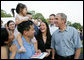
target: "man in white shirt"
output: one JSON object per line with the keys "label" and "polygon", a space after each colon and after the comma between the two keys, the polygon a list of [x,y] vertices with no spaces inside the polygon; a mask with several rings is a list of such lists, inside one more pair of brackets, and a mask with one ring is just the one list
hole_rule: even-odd
{"label": "man in white shirt", "polygon": [[49,17],[49,27],[51,35],[59,28],[55,26],[54,22],[55,18],[55,14],[51,14]]}

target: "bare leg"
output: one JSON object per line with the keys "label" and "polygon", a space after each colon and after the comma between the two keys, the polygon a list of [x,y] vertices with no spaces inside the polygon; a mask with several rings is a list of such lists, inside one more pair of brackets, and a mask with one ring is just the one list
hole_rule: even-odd
{"label": "bare leg", "polygon": [[21,48],[20,48],[18,52],[20,53],[25,52],[26,52],[26,50],[23,45],[23,41],[21,37],[21,36],[20,32],[17,37],[18,44],[19,44]]}

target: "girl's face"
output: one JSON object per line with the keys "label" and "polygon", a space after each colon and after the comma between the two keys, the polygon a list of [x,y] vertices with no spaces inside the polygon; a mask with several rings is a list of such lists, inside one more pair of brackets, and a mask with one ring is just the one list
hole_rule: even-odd
{"label": "girl's face", "polygon": [[23,8],[25,9],[22,9],[22,15],[25,16],[26,16],[27,12],[27,8]]}
{"label": "girl's face", "polygon": [[40,26],[40,29],[42,33],[47,31],[47,28],[45,23],[43,21]]}
{"label": "girl's face", "polygon": [[11,30],[15,30],[15,23],[14,22],[10,22],[9,25],[9,29]]}

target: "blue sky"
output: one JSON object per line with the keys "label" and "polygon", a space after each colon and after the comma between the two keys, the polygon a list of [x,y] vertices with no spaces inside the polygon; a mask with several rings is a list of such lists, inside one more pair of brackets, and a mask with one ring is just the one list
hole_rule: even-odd
{"label": "blue sky", "polygon": [[38,13],[42,13],[45,18],[49,18],[49,15],[53,13],[55,14],[60,13],[65,13],[67,15],[68,19],[68,21],[73,22],[71,23],[77,22],[81,24],[82,26],[83,24],[83,1],[1,1],[1,9],[5,10],[6,12],[11,14],[11,8],[16,8],[16,7],[18,3],[22,3],[26,5],[29,11],[30,9],[30,11],[33,10],[37,13],[38,11]]}

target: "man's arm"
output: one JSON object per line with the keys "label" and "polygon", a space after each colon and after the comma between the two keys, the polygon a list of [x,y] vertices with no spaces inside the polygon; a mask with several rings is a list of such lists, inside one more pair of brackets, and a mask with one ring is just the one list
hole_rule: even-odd
{"label": "man's arm", "polygon": [[17,45],[15,44],[13,45],[9,48],[12,53],[10,57],[10,59],[14,59],[17,52]]}
{"label": "man's arm", "polygon": [[52,59],[56,59],[54,58],[55,56],[55,51],[56,50],[52,49]]}
{"label": "man's arm", "polygon": [[10,59],[14,59],[16,54],[16,52],[13,52],[10,57]]}
{"label": "man's arm", "polygon": [[78,32],[75,28],[74,30],[74,35],[73,35],[75,46],[75,54],[74,59],[79,59],[80,53],[81,53],[82,43],[80,39],[80,37]]}
{"label": "man's arm", "polygon": [[81,48],[78,48],[75,53],[74,59],[79,59],[81,51]]}
{"label": "man's arm", "polygon": [[52,53],[52,59],[55,59],[55,38],[53,34],[52,36],[51,45],[52,51],[51,49]]}

